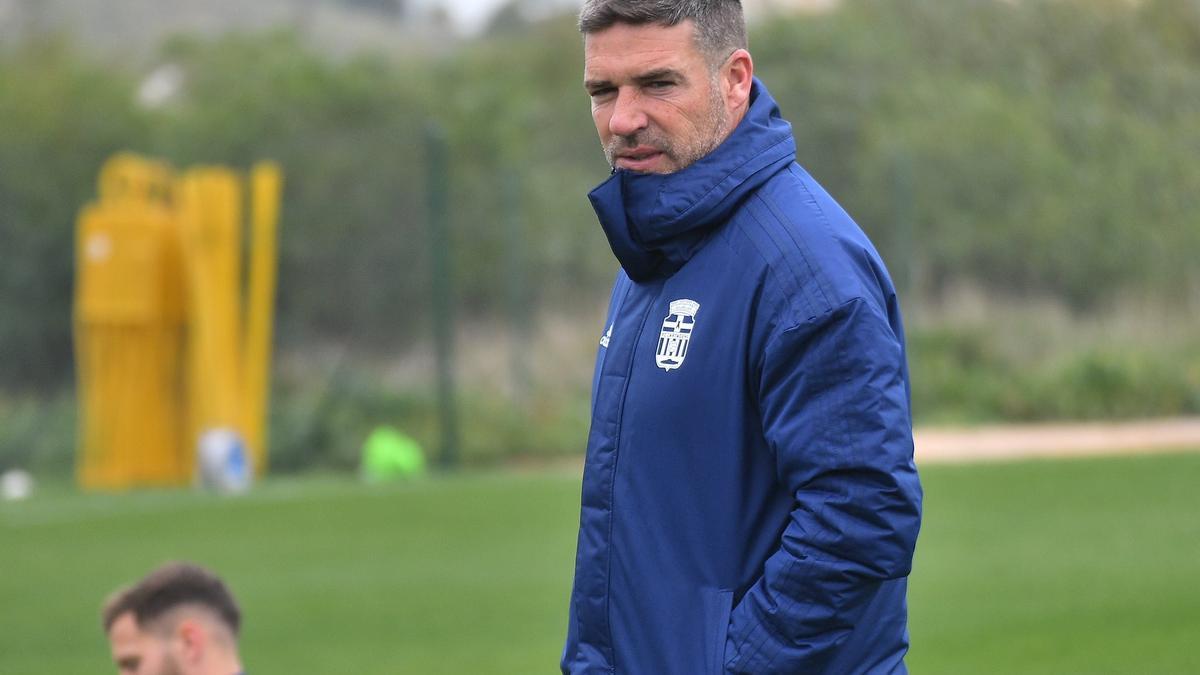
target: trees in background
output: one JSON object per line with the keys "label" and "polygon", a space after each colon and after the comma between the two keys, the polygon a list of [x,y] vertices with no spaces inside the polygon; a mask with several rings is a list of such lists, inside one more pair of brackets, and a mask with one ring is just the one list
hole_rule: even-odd
{"label": "trees in background", "polygon": [[[325,59],[289,33],[234,35],[211,41],[183,38],[165,45],[158,59],[182,73],[180,90],[153,108],[139,107],[134,93],[149,67],[98,64],[58,42],[25,44],[0,54],[0,388],[53,388],[70,382],[70,314],[74,215],[93,193],[96,170],[111,152],[128,148],[187,165],[205,162],[245,165],[264,157],[281,162],[286,178],[278,336],[284,349],[331,343],[350,345],[357,353],[390,353],[424,335],[428,311],[424,131],[432,120],[449,139],[453,239],[460,310],[475,317],[502,313],[511,266],[504,247],[518,245],[527,302],[553,309],[602,302],[616,266],[583,195],[606,176],[581,84],[581,42],[568,16],[522,25],[516,13],[493,32],[452,53],[395,62],[370,54],[348,60]],[[1144,298],[1195,313],[1200,307],[1200,12],[1190,0],[988,0],[846,0],[833,12],[772,20],[755,28],[751,36],[757,67],[795,128],[801,163],[834,193],[877,242],[909,300],[927,302],[964,283],[994,295],[1056,297],[1080,313],[1103,308],[1119,297]],[[520,239],[505,224],[505,208],[518,212]]]}

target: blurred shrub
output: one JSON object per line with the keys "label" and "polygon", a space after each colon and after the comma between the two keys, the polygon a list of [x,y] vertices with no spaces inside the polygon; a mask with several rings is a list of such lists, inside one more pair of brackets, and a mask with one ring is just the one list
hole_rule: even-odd
{"label": "blurred shrub", "polygon": [[67,393],[46,398],[29,396],[10,397],[0,394],[0,472],[12,468],[21,468],[37,474],[71,475],[75,457],[75,424],[77,411],[74,399]]}
{"label": "blurred shrub", "polygon": [[0,386],[38,387],[68,382],[71,374],[71,305],[74,259],[74,219],[79,208],[93,197],[97,168],[111,154],[121,149],[146,147],[145,117],[132,106],[133,88],[130,75],[84,61],[58,41],[30,45],[16,52],[0,52],[0,260]]}
{"label": "blurred shrub", "polygon": [[1031,0],[1020,2],[949,0],[845,0],[837,11],[800,20],[771,22],[752,37],[757,66],[795,126],[800,159],[867,229],[894,269],[919,295],[934,296],[964,280],[1006,295],[1051,294],[1084,311],[1101,305],[1123,290],[1149,290],[1160,297],[1196,307],[1200,284],[1200,163],[1188,159],[1200,150],[1200,10],[1190,0],[1150,0],[1136,4],[1115,0]]}
{"label": "blurred shrub", "polygon": [[1200,345],[1194,344],[1175,349],[1086,347],[1080,351],[1060,351],[1045,359],[1025,359],[1008,355],[999,348],[994,335],[978,330],[941,329],[930,331],[915,330],[909,334],[909,359],[912,372],[914,416],[919,424],[1054,420],[1058,419],[1095,420],[1200,414]]}
{"label": "blurred shrub", "polygon": [[[427,389],[403,390],[385,382],[372,371],[341,367],[321,378],[310,374],[278,381],[271,417],[271,462],[274,469],[286,471],[318,467],[341,469],[357,469],[363,442],[376,426],[390,424],[419,441],[432,464],[437,462],[442,451],[438,413],[433,392]],[[464,466],[490,465],[516,457],[549,459],[582,453],[588,421],[588,403],[584,397],[535,397],[523,403],[500,394],[468,389],[461,391],[458,403],[460,458]]]}
{"label": "blurred shrub", "polygon": [[1041,390],[1049,408],[1043,418],[1065,417],[1098,419],[1141,417],[1176,414],[1194,414],[1200,411],[1200,379],[1196,379],[1197,358],[1191,362],[1137,353],[1107,353],[1103,351],[1089,351],[1067,359],[1041,382]]}
{"label": "blurred shrub", "polygon": [[959,331],[947,329],[924,331],[909,329],[908,342],[913,413],[918,420],[932,420],[941,422],[981,421],[992,417],[1011,386],[1012,365],[995,352],[984,334],[976,331]]}

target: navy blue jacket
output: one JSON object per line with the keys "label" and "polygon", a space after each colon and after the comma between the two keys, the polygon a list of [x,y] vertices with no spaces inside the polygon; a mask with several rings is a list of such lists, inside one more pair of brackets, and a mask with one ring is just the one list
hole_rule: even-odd
{"label": "navy blue jacket", "polygon": [[561,665],[564,673],[616,673],[622,675],[704,675],[720,673],[903,673],[907,645],[905,587],[919,526],[921,490],[913,462],[908,378],[902,327],[894,288],[875,249],[851,219],[796,162],[791,128],[762,84],[755,80],[749,112],[728,139],[708,156],[672,175],[648,175],[618,170],[589,196],[623,270],[616,281],[596,365],[570,623]]}

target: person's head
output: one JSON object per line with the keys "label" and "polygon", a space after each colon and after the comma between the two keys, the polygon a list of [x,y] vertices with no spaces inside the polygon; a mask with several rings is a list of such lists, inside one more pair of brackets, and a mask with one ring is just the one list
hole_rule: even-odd
{"label": "person's head", "polygon": [[593,118],[607,159],[613,167],[648,173],[675,173],[714,150],[736,127],[748,108],[753,72],[740,0],[586,0],[578,21],[585,43],[584,84],[591,98]]}
{"label": "person's head", "polygon": [[109,640],[113,659],[121,675],[233,675],[241,670],[237,649],[237,639],[240,628],[240,611],[230,591],[216,575],[198,566],[185,563],[170,563],[153,571],[140,581],[113,594],[106,602],[102,611],[103,628]]}

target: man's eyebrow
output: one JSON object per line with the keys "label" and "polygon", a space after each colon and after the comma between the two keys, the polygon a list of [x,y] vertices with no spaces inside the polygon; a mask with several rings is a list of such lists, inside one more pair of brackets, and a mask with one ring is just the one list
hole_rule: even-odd
{"label": "man's eyebrow", "polygon": [[635,82],[642,84],[665,79],[670,79],[683,80],[684,76],[680,71],[670,68],[661,68],[637,75],[633,78]]}
{"label": "man's eyebrow", "polygon": [[[665,79],[677,80],[682,81],[686,79],[682,72],[673,68],[660,68],[648,72],[639,74],[633,77],[634,82],[640,85]],[[584,88],[590,91],[593,90],[612,87],[615,85],[611,81],[603,79],[590,79],[584,81]]]}

